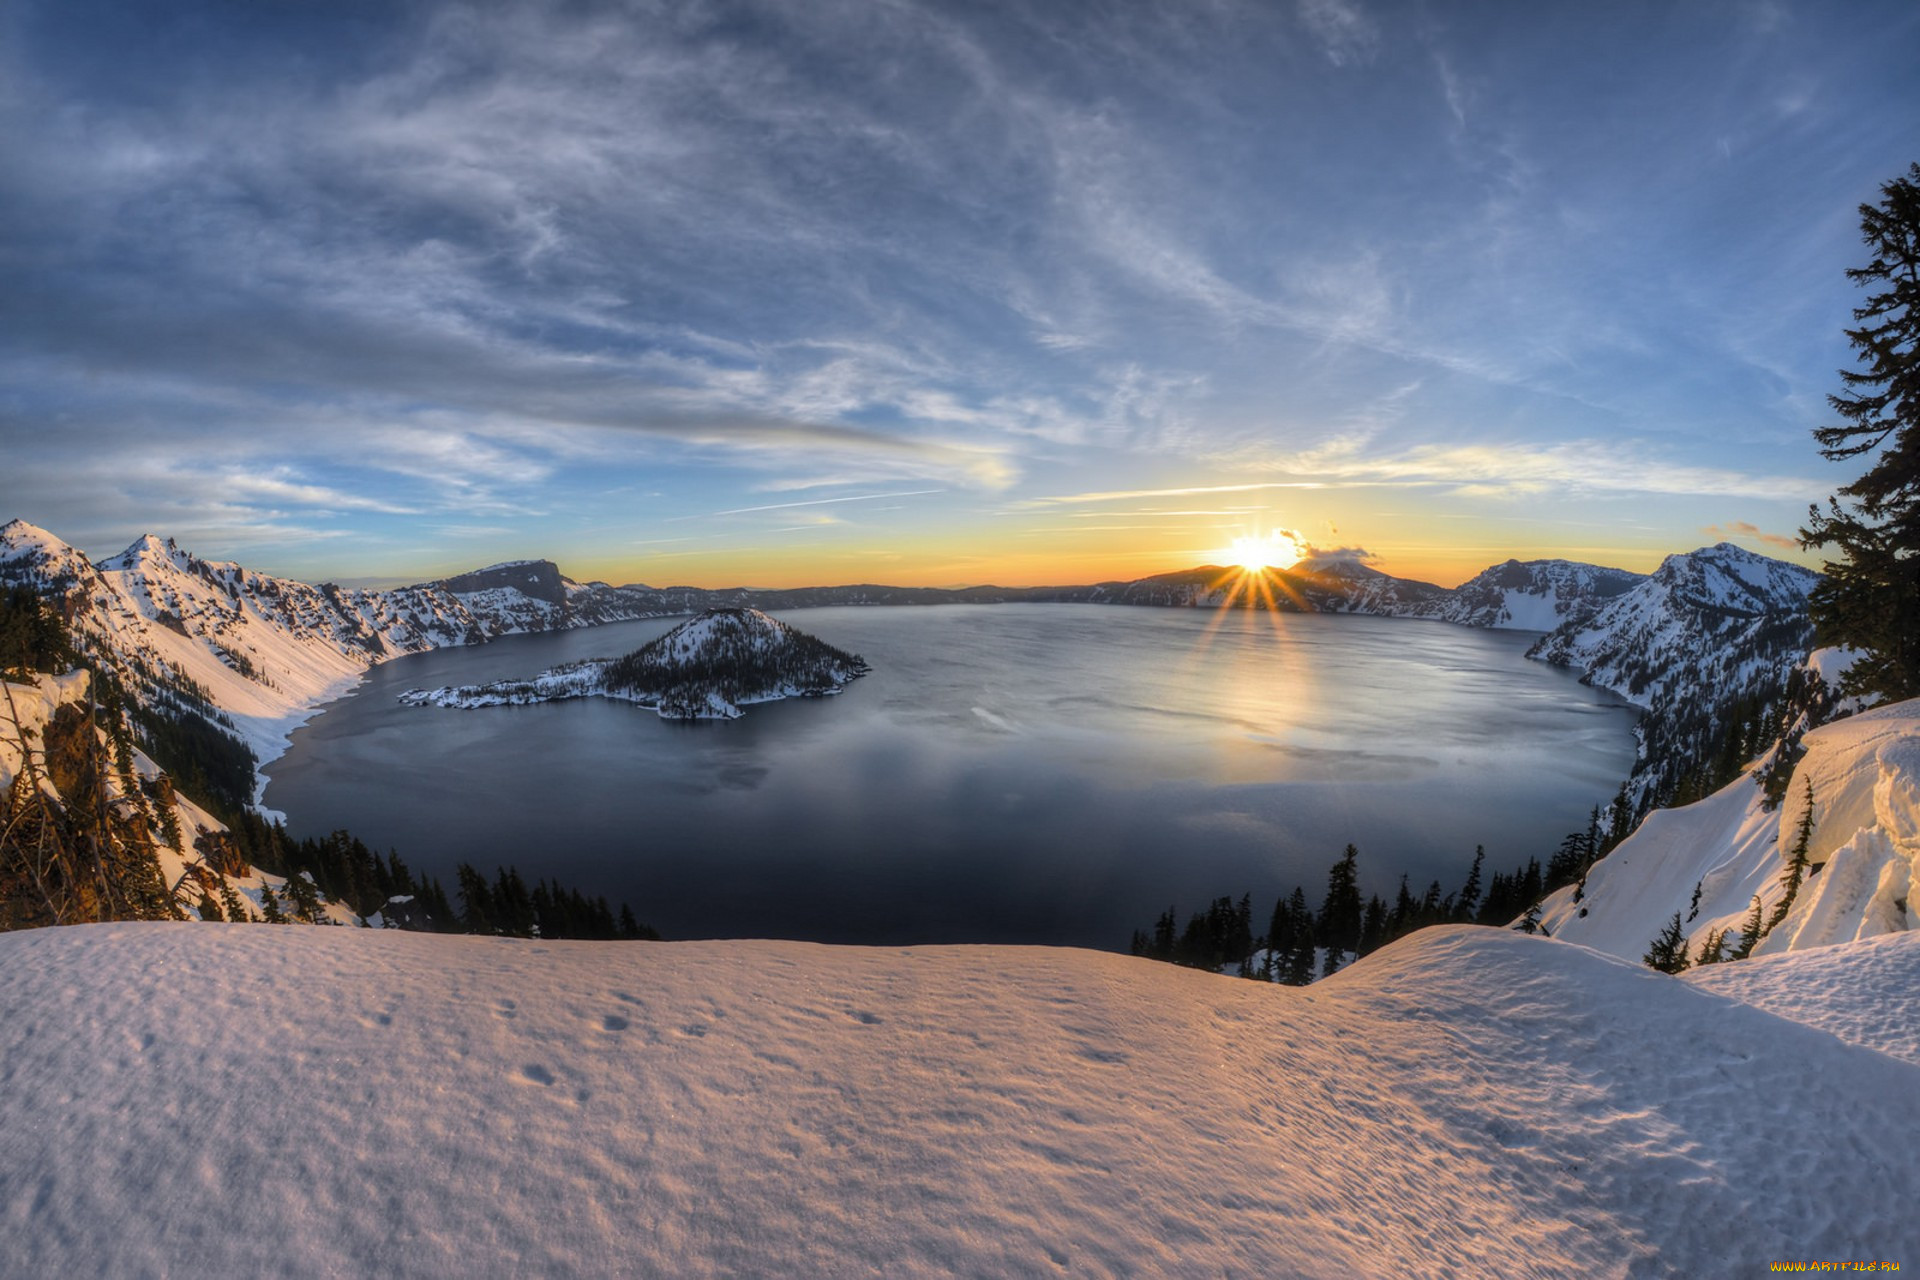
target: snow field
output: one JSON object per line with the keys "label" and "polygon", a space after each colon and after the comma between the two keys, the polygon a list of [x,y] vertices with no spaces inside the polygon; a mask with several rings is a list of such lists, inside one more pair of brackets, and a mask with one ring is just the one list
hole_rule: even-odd
{"label": "snow field", "polygon": [[[1026,1276],[1699,1276],[1759,1273],[1773,1257],[1916,1257],[1920,1173],[1889,1144],[1920,1126],[1920,1067],[1594,952],[1499,931],[1457,928],[1418,934],[1309,989],[1270,987],[1097,952],[1009,947],[865,949],[768,942],[653,944],[547,943],[350,930],[144,924],[43,930],[0,938],[0,1271],[7,1276]],[[1834,968],[1821,1001],[1869,1019],[1882,994]]]}

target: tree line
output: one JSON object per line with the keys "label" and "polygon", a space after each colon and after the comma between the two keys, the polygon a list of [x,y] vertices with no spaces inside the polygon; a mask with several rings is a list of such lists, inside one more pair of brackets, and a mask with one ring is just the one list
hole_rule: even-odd
{"label": "tree line", "polygon": [[1254,934],[1252,896],[1218,898],[1181,925],[1173,906],[1160,915],[1151,929],[1134,930],[1130,953],[1195,968],[1302,986],[1423,927],[1450,923],[1516,927],[1529,934],[1541,930],[1538,908],[1543,897],[1563,887],[1575,884],[1577,901],[1588,869],[1626,836],[1633,816],[1623,794],[1606,816],[1595,806],[1586,829],[1567,835],[1544,865],[1535,857],[1510,871],[1485,875],[1485,846],[1478,846],[1460,888],[1448,893],[1436,879],[1417,895],[1405,874],[1390,902],[1377,893],[1363,898],[1359,885],[1358,848],[1350,843],[1329,869],[1326,889],[1317,909],[1311,908],[1303,885],[1277,898],[1264,933]]}

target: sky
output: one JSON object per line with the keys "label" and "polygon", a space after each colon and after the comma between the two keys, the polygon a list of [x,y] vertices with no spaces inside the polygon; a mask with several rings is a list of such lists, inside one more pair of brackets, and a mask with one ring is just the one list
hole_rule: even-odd
{"label": "sky", "polygon": [[1808,508],[1858,472],[1820,458],[1810,436],[1853,358],[1842,332],[1857,301],[1858,208],[1920,156],[1920,7],[1899,3],[1393,4],[1378,0],[700,3],[13,3],[0,10],[0,519],[21,516],[96,554],[155,531],[202,555],[311,580],[415,582],[513,557],[550,557],[576,579],[705,585],[1056,583],[1125,578],[1226,560],[1237,539],[1273,538],[1449,585],[1507,557],[1561,556],[1636,569],[1715,540],[1816,564],[1793,540]]}

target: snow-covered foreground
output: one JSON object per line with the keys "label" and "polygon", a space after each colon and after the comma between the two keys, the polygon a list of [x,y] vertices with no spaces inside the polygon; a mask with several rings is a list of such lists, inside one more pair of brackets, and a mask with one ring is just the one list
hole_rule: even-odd
{"label": "snow-covered foreground", "polygon": [[[1417,935],[1308,990],[1265,986],[1102,953],[1029,948],[852,949],[791,943],[551,944],[354,930],[148,924],[52,929],[0,937],[0,1271],[10,1276],[932,1276],[937,1275],[1558,1276],[1758,1274],[1775,1258],[1920,1258],[1920,1171],[1908,1148],[1920,1125],[1920,1067],[1732,999],[1752,964],[1713,974],[1719,994],[1562,943],[1464,927]],[[1871,1041],[1879,971],[1920,954],[1906,938],[1883,940],[1822,980],[1826,1024]]]}

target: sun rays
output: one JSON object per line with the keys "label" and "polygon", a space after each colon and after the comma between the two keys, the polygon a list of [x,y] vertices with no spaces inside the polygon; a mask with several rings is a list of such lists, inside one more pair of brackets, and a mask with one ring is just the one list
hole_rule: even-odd
{"label": "sun rays", "polygon": [[1304,551],[1294,535],[1284,531],[1278,531],[1264,536],[1248,536],[1234,539],[1231,550],[1231,561],[1248,574],[1256,574],[1268,569],[1286,569],[1298,562]]}

